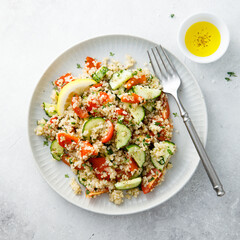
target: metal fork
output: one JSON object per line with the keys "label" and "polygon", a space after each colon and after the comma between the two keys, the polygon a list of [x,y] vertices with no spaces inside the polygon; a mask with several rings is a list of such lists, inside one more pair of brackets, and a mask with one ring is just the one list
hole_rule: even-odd
{"label": "metal fork", "polygon": [[[225,193],[222,185],[210,161],[198,135],[196,131],[188,114],[184,108],[178,96],[178,90],[181,84],[181,79],[175,67],[164,49],[163,49],[161,45],[159,47],[151,48],[151,52],[147,51],[148,56],[154,72],[156,76],[158,76],[161,80],[164,88],[164,92],[169,94],[173,96],[179,108],[180,113],[192,140],[199,155],[210,180],[214,190],[217,192],[217,196],[223,196]],[[156,60],[154,65],[153,60]]]}

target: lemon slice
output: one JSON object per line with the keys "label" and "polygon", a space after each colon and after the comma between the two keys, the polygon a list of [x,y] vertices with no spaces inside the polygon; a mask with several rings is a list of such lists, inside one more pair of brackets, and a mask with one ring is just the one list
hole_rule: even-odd
{"label": "lemon slice", "polygon": [[62,88],[59,95],[57,105],[57,111],[59,116],[61,116],[66,108],[71,104],[71,100],[74,95],[75,94],[80,95],[85,91],[92,85],[98,83],[91,79],[78,79],[69,83]]}

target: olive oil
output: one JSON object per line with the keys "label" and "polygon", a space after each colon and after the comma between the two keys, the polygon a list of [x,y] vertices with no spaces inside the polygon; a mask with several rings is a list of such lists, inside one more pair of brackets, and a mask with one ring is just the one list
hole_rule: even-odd
{"label": "olive oil", "polygon": [[211,23],[204,21],[195,23],[191,26],[190,26],[186,33],[185,38],[185,43],[188,50],[193,54],[200,57],[206,57],[211,55],[215,52],[216,52],[220,45],[221,40],[221,36],[219,31],[216,26]]}

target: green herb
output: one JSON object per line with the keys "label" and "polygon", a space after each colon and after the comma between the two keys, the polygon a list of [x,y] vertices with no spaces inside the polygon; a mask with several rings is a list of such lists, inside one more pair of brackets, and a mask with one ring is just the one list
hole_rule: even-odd
{"label": "green herb", "polygon": [[90,167],[90,170],[93,170],[93,167]]}
{"label": "green herb", "polygon": [[164,126],[159,126],[163,129],[166,127]]}
{"label": "green herb", "polygon": [[59,92],[57,91],[56,90],[56,95],[59,96]]}
{"label": "green herb", "polygon": [[231,81],[231,79],[227,77],[225,77],[226,82],[227,81]]}
{"label": "green herb", "polygon": [[173,18],[174,18],[175,14],[171,14],[170,17]]}
{"label": "green herb", "polygon": [[75,122],[71,122],[71,124],[75,125],[76,123]]}
{"label": "green herb", "polygon": [[159,122],[155,122],[155,125],[159,126],[161,123]]}
{"label": "green herb", "polygon": [[87,165],[85,163],[81,165],[84,167]]}
{"label": "green herb", "polygon": [[86,191],[87,196],[90,192],[87,188]]}
{"label": "green herb", "polygon": [[137,75],[137,71],[134,71],[132,74],[133,76],[136,75]]}
{"label": "green herb", "polygon": [[135,140],[140,141],[140,139],[138,138]]}
{"label": "green herb", "polygon": [[177,113],[173,113],[174,117],[178,117],[178,114]]}
{"label": "green herb", "polygon": [[72,158],[69,158],[69,163],[72,164],[73,162],[72,163]]}
{"label": "green herb", "polygon": [[149,80],[152,80],[153,79],[153,75],[150,75]]}
{"label": "green herb", "polygon": [[109,155],[113,154],[113,150],[111,148],[107,149],[108,156]]}
{"label": "green herb", "polygon": [[157,133],[157,136],[160,137],[160,133]]}
{"label": "green herb", "polygon": [[147,138],[151,138],[149,134],[146,135]]}
{"label": "green herb", "polygon": [[237,77],[237,75],[233,72],[227,72],[227,74],[231,77]]}
{"label": "green herb", "polygon": [[103,104],[102,109],[106,108],[105,104],[104,106]]}
{"label": "green herb", "polygon": [[77,68],[81,68],[81,65],[79,64],[77,64]]}
{"label": "green herb", "polygon": [[111,52],[110,51],[110,56],[114,56],[115,54]]}
{"label": "green herb", "polygon": [[169,149],[167,149],[167,152],[171,155],[173,155],[173,152]]}
{"label": "green herb", "polygon": [[96,113],[98,111],[96,110],[92,110]]}
{"label": "green herb", "polygon": [[147,181],[150,182],[154,180],[154,177],[152,177],[152,178]]}
{"label": "green herb", "polygon": [[140,68],[136,69],[141,72],[143,70]]}
{"label": "green herb", "polygon": [[45,140],[43,143],[44,146],[48,146],[48,140]]}
{"label": "green herb", "polygon": [[159,162],[161,165],[164,165],[165,161],[163,157],[162,156]]}
{"label": "green herb", "polygon": [[69,175],[67,174],[65,174],[65,178],[69,178]]}
{"label": "green herb", "polygon": [[82,181],[86,181],[86,179],[84,178],[82,178]]}

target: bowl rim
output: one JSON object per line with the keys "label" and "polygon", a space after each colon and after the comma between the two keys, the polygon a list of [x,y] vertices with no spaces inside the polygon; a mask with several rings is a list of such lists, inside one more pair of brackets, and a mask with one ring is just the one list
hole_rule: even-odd
{"label": "bowl rim", "polygon": [[[215,61],[222,57],[226,52],[228,48],[230,41],[230,35],[229,30],[225,22],[220,18],[214,14],[206,12],[202,12],[200,13],[196,13],[189,16],[185,19],[184,20],[181,24],[178,31],[177,40],[178,46],[183,54],[188,58],[193,61],[199,63],[210,63]],[[219,48],[212,54],[206,57],[200,57],[193,54],[187,49],[185,45],[185,41],[183,39],[183,33],[185,38],[185,36],[187,29],[194,23],[188,23],[192,21],[195,23],[200,21],[196,19],[201,18],[200,17],[209,19],[209,22],[215,25],[218,29],[220,33],[224,33],[225,34],[221,34],[221,42]]]}

